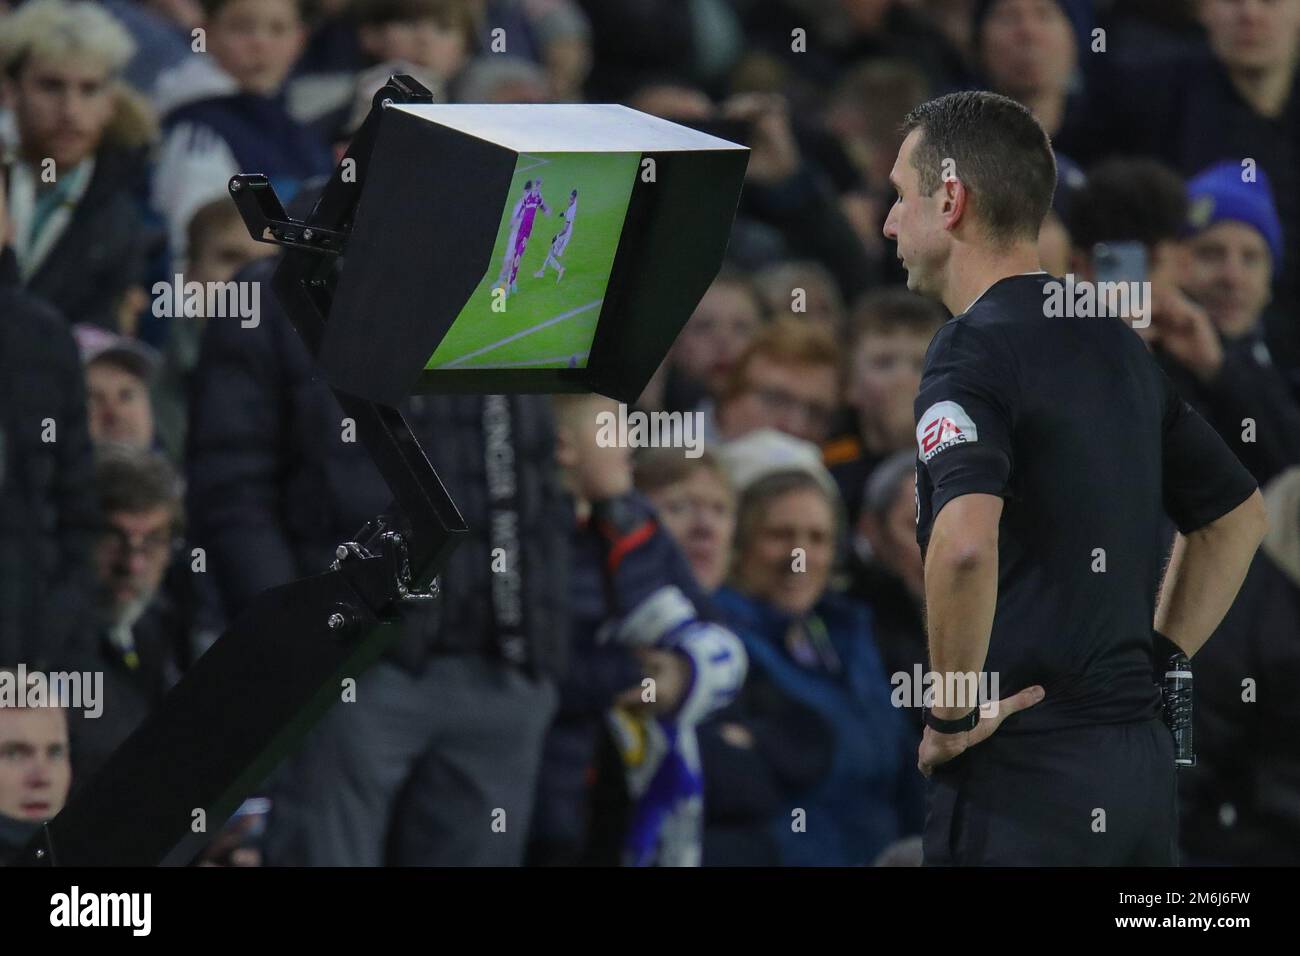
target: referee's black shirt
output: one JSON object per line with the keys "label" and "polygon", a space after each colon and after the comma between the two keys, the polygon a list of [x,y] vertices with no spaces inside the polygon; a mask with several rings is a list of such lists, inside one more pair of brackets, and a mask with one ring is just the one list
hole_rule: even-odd
{"label": "referee's black shirt", "polygon": [[1081,725],[1145,720],[1159,713],[1159,698],[1152,679],[1151,642],[1156,596],[1165,559],[1160,546],[1166,514],[1184,534],[1204,526],[1241,504],[1257,488],[1254,480],[1211,427],[1182,400],[1135,332],[1120,319],[1046,317],[1047,273],[1003,278],[939,331],[929,347],[915,411],[917,423],[917,535],[924,556],[936,515],[952,499],[971,492],[998,495],[1005,499],[999,533],[998,596],[985,671],[998,676],[1001,698],[1037,683],[1045,687],[1045,701],[1005,721],[1000,733],[1011,734]]}

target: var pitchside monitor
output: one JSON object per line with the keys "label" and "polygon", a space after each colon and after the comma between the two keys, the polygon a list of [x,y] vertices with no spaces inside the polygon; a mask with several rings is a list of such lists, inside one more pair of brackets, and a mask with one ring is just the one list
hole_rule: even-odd
{"label": "var pitchside monitor", "polygon": [[643,389],[721,266],[743,181],[749,150],[723,139],[617,105],[398,105],[371,114],[377,130],[340,271],[335,301],[324,330],[319,357],[331,385],[364,398],[393,405],[412,392],[533,392],[596,391],[630,403]]}
{"label": "var pitchside monitor", "polygon": [[640,160],[640,154],[523,154],[519,156],[488,268],[425,368],[432,369],[586,368]]}

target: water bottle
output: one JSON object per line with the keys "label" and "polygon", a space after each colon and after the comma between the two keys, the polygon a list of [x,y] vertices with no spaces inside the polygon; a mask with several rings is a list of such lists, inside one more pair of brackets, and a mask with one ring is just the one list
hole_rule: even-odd
{"label": "water bottle", "polygon": [[1175,745],[1175,765],[1180,766],[1195,766],[1196,761],[1193,743],[1193,675],[1189,660],[1185,654],[1177,653],[1168,657],[1161,687],[1161,691],[1164,722],[1172,733]]}

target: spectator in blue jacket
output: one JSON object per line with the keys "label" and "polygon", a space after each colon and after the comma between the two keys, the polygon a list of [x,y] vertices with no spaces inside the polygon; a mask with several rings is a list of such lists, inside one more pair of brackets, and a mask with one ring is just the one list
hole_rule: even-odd
{"label": "spectator in blue jacket", "polygon": [[755,675],[765,677],[777,693],[811,708],[825,724],[830,744],[829,771],[812,785],[788,798],[769,820],[766,829],[779,848],[779,862],[785,865],[868,865],[887,846],[906,834],[918,832],[921,824],[920,778],[904,717],[890,702],[890,684],[873,639],[871,613],[866,606],[827,592],[837,533],[837,501],[830,476],[801,469],[773,471],[755,479],[741,492],[733,583],[716,598],[744,643]]}

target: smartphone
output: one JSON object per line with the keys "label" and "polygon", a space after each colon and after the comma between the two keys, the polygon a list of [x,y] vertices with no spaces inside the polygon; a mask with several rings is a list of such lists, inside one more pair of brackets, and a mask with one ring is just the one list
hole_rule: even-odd
{"label": "smartphone", "polygon": [[1151,325],[1150,287],[1148,283],[1148,260],[1146,246],[1140,241],[1099,242],[1093,246],[1093,261],[1096,284],[1112,284],[1112,294],[1117,284],[1128,299],[1127,314],[1123,316],[1133,329],[1143,329]]}
{"label": "smartphone", "polygon": [[1092,253],[1096,282],[1113,282],[1142,283],[1147,281],[1148,264],[1146,247],[1141,241],[1121,241],[1095,243]]}

